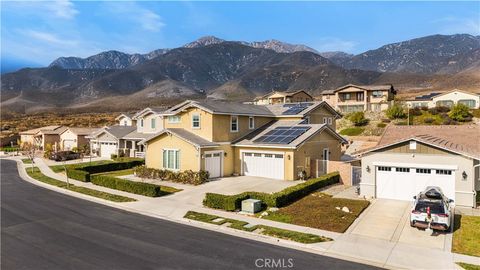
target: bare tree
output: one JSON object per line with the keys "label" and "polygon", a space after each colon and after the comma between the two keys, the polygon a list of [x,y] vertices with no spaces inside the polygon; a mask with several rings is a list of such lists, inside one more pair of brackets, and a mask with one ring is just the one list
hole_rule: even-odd
{"label": "bare tree", "polygon": [[33,174],[34,168],[34,158],[35,158],[38,151],[38,146],[33,143],[27,142],[23,143],[22,142],[21,149],[22,154],[26,156],[30,159],[31,163],[31,168]]}

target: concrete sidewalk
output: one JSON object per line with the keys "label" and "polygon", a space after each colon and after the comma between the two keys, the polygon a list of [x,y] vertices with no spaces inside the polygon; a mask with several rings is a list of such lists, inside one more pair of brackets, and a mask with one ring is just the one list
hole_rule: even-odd
{"label": "concrete sidewalk", "polygon": [[[229,234],[302,250],[352,261],[360,262],[387,268],[426,269],[460,269],[453,261],[460,261],[473,264],[480,264],[480,258],[456,254],[445,251],[371,237],[347,233],[343,234],[251,217],[232,212],[220,211],[203,207],[198,200],[186,200],[183,191],[167,196],[156,198],[142,196],[102,187],[74,180],[68,180],[73,184],[137,199],[137,202],[116,203],[60,189],[40,182],[28,177],[25,172],[25,165],[17,158],[20,174],[25,180],[44,187],[114,207],[150,216],[224,232]],[[188,210],[206,213],[248,222],[252,224],[260,224],[295,231],[315,234],[330,237],[335,241],[307,245],[284,240],[280,240],[210,224],[195,222],[182,218]],[[65,175],[55,173],[40,159],[35,159],[36,165],[46,176],[63,181],[67,181]]]}

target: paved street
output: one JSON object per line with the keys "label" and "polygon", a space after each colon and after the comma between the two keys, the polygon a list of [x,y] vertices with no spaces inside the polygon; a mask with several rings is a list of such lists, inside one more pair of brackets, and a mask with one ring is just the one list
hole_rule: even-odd
{"label": "paved street", "polygon": [[374,269],[372,267],[271,245],[188,226],[135,214],[64,195],[35,186],[22,180],[18,175],[16,163],[8,160],[1,160],[1,252],[1,269],[228,269],[268,269],[265,259],[282,260],[285,269],[292,263],[295,269]]}

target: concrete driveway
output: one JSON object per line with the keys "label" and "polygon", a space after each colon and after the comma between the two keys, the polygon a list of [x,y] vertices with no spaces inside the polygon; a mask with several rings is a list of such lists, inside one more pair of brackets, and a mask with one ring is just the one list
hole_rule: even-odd
{"label": "concrete driveway", "polygon": [[418,246],[444,250],[450,246],[451,236],[446,233],[442,233],[434,232],[433,234],[410,226],[409,222],[411,202],[394,200],[380,199],[375,199],[372,204],[357,220],[349,229],[347,233],[354,235],[370,237],[395,242],[410,244]]}

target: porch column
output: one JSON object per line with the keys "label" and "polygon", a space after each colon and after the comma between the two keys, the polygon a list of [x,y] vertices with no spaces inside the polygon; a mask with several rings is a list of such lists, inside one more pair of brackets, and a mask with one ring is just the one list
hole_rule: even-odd
{"label": "porch column", "polygon": [[132,149],[130,153],[131,158],[132,157],[135,157],[136,147],[136,141],[132,140],[131,143],[132,141]]}
{"label": "porch column", "polygon": [[365,103],[364,108],[365,111],[369,109],[368,106],[368,95],[367,97],[368,92],[365,90],[364,91],[364,105]]}

